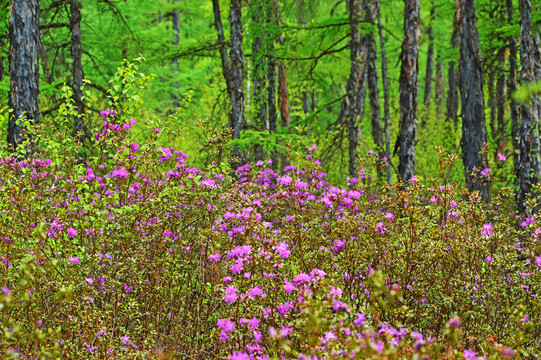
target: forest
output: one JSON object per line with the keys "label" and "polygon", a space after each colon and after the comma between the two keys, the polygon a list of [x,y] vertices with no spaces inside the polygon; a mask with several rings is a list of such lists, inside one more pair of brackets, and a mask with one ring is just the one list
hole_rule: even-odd
{"label": "forest", "polygon": [[0,354],[2,358],[61,359],[368,359],[539,359],[541,352],[541,252],[539,214],[541,195],[541,0],[94,0],[0,0],[0,294]]}

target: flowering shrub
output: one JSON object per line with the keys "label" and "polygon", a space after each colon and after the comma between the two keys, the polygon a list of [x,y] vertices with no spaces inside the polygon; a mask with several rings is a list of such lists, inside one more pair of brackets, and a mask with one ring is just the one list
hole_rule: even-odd
{"label": "flowering shrub", "polygon": [[26,160],[4,154],[0,160],[0,319],[1,323],[0,352],[4,358],[98,358],[103,359],[176,358],[232,359],[461,358],[470,359],[528,357],[541,353],[541,264],[540,225],[536,215],[515,226],[511,191],[505,190],[487,203],[454,185],[415,179],[408,186],[377,189],[365,170],[344,189],[330,186],[313,156],[315,145],[305,150],[307,158],[277,174],[271,168],[270,161],[244,165],[233,174],[214,165],[205,170],[191,167],[188,157],[178,149],[156,146],[161,132],[153,123],[150,138],[140,144],[132,133],[137,122],[112,110],[104,110],[102,126],[94,132],[95,152],[82,164],[74,143],[46,147]]}

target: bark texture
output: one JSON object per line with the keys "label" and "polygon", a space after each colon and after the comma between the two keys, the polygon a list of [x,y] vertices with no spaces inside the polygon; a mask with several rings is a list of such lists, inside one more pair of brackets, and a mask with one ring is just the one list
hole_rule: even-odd
{"label": "bark texture", "polygon": [[[431,9],[430,24],[427,30],[427,34],[429,39],[429,45],[427,55],[426,73],[425,80],[425,87],[424,98],[423,102],[427,110],[427,116],[428,118],[431,106],[431,97],[433,76],[434,62],[434,38],[432,25],[436,18],[435,13],[435,6],[433,5]],[[423,123],[426,122],[426,116],[423,120]]]}
{"label": "bark texture", "polygon": [[[178,10],[174,10],[172,14],[172,23],[173,35],[172,46],[180,46],[180,14]],[[173,104],[176,109],[180,106],[180,98],[177,90],[172,93],[171,96],[173,100]],[[173,74],[178,73],[179,69],[179,64],[178,66],[179,60],[177,56],[172,59],[172,68]],[[172,86],[175,89],[179,89],[180,85],[178,81],[175,81]],[[180,0],[173,0],[173,2],[180,3]]]}
{"label": "bark texture", "polygon": [[[381,14],[380,7],[378,1],[377,8],[378,32],[379,36],[381,53],[381,59],[382,67],[381,65],[382,77],[383,88],[384,104],[384,123],[385,145],[386,154],[389,163],[391,160],[390,136],[389,123],[390,113],[389,98],[388,85],[387,64],[386,51],[385,40],[383,34],[383,27],[381,19]],[[387,182],[389,185],[392,184],[392,173],[390,163],[387,167]]]}
{"label": "bark texture", "polygon": [[[534,121],[531,102],[526,102],[521,107],[521,119],[518,144],[519,148],[518,162],[515,167],[518,188],[516,196],[517,208],[520,216],[527,215],[529,211],[526,204],[527,197],[531,190],[532,182],[530,172],[532,165],[532,128]],[[531,0],[520,0],[519,3],[521,32],[520,39],[521,82],[525,84],[531,82],[533,77],[533,44],[531,34],[532,21],[531,14]]]}
{"label": "bark texture", "polygon": [[[455,128],[458,124],[458,103],[459,99],[458,86],[458,75],[455,61],[450,61],[448,67],[448,90],[446,112],[447,120],[454,122]],[[455,28],[452,35],[451,40],[451,46],[456,48],[458,45],[457,36],[456,21],[455,24]]]}
{"label": "bark texture", "polygon": [[358,23],[358,18],[362,8],[361,0],[349,0],[348,5],[350,28],[350,57],[351,63],[350,74],[346,88],[346,95],[341,105],[341,109],[338,120],[339,124],[346,124],[348,129],[349,151],[349,175],[356,178],[358,176],[357,163],[357,148],[361,135],[359,129],[358,119],[362,119],[364,112],[364,100],[366,96],[366,86],[367,72],[365,67],[367,55],[366,45],[362,40],[359,30]]}
{"label": "bark texture", "polygon": [[418,79],[418,52],[420,9],[420,0],[404,0],[405,5],[404,24],[404,37],[402,46],[401,61],[400,90],[400,128],[398,149],[399,161],[399,174],[403,182],[410,180],[415,174],[416,155],[415,150],[417,139],[417,123]]}
{"label": "bark texture", "polygon": [[459,76],[459,83],[462,107],[462,139],[463,161],[467,186],[472,191],[479,191],[484,199],[488,200],[488,187],[486,183],[475,179],[472,173],[475,168],[479,169],[488,167],[486,154],[479,154],[487,140],[483,88],[483,79],[479,36],[477,26],[475,0],[457,0],[456,5],[457,22],[460,45]]}
{"label": "bark texture", "polygon": [[82,55],[81,22],[81,8],[82,6],[79,0],[70,0],[70,7],[71,15],[70,19],[71,41],[72,64],[71,71],[73,93],[73,99],[79,116],[74,117],[74,123],[72,131],[72,135],[81,139],[86,137],[87,129],[84,122],[85,106],[83,99],[83,90],[82,92],[84,73],[83,74]]}
{"label": "bark texture", "polygon": [[[243,88],[244,66],[243,41],[242,22],[242,0],[231,0],[230,7],[230,29],[231,37],[230,60],[230,72],[231,102],[230,125],[233,131],[232,134],[232,139],[240,139],[240,135],[244,124],[244,92]],[[234,146],[232,153],[233,157],[237,157],[242,162],[241,155],[238,146]],[[239,167],[240,163],[234,161],[233,168]]]}
{"label": "bark texture", "polygon": [[227,45],[225,39],[220,9],[219,4],[219,0],[212,0],[213,4],[214,21],[214,25],[216,30],[218,34],[218,40],[220,44],[219,52],[222,64],[222,71],[226,84],[228,94],[231,99],[230,69],[229,60],[227,52]]}
{"label": "bark texture", "polygon": [[10,65],[10,89],[8,105],[13,111],[9,120],[7,140],[15,151],[27,138],[23,124],[17,124],[17,120],[23,116],[26,118],[25,123],[30,124],[39,122],[39,61],[38,57],[39,47],[39,0],[14,0],[12,2],[9,23],[9,29],[10,49],[9,53]]}
{"label": "bark texture", "polygon": [[[517,89],[517,75],[518,71],[517,60],[517,50],[516,39],[511,35],[508,40],[509,58],[509,72],[507,85],[508,89],[507,92],[510,104],[511,128],[511,133],[513,148],[513,157],[515,168],[517,168],[519,160],[518,148],[519,148],[518,140],[519,134],[519,108],[518,103],[513,96],[513,95]],[[509,25],[514,24],[514,13],[513,0],[506,0],[507,14],[507,20]]]}
{"label": "bark texture", "polygon": [[[264,48],[266,42],[264,25],[261,17],[265,14],[263,4],[259,4],[252,16],[252,29],[257,34],[252,44],[252,63],[254,64],[253,77],[254,81],[253,94],[257,125],[258,130],[263,131],[268,131],[269,127],[267,115],[267,96],[266,79],[268,74],[266,71],[267,63]],[[262,145],[257,145],[255,151],[257,160],[263,160],[266,156]]]}
{"label": "bark texture", "polygon": [[[375,35],[372,32],[363,38],[367,45],[367,69],[368,77],[369,99],[371,114],[371,121],[372,137],[378,153],[382,158],[386,153],[384,148],[383,131],[381,120],[381,112],[379,98],[378,76],[377,61],[377,47]],[[366,15],[365,19],[367,23],[372,25],[377,26],[377,21],[376,16],[378,9],[374,1],[370,0],[363,0],[366,11]],[[378,177],[381,176],[378,168]]]}

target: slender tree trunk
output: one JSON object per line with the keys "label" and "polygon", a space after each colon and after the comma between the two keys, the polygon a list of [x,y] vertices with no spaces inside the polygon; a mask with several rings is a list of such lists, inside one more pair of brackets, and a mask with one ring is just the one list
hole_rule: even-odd
{"label": "slender tree trunk", "polygon": [[[277,123],[276,89],[276,68],[275,45],[275,37],[269,33],[266,44],[268,57],[267,76],[267,85],[268,121],[269,133],[276,133],[278,128]],[[275,12],[273,0],[266,0],[266,5],[265,9],[267,30],[271,28],[275,22]],[[277,169],[278,165],[278,153],[275,148],[271,153],[272,167],[273,169]]]}
{"label": "slender tree trunk", "polygon": [[418,51],[420,11],[420,0],[404,0],[405,5],[404,20],[404,37],[402,46],[401,61],[400,90],[400,123],[399,146],[398,154],[399,156],[399,172],[401,179],[405,182],[411,179],[415,174],[415,170],[416,158],[415,149],[417,141],[417,109],[418,77]]}
{"label": "slender tree trunk", "polygon": [[[178,10],[174,10],[172,17],[172,28],[174,33],[174,37],[172,41],[172,45],[178,47],[180,44],[180,14]],[[172,86],[175,90],[171,96],[173,100],[173,104],[176,109],[178,109],[180,105],[180,98],[178,92],[180,88],[180,85],[178,81],[174,81]],[[172,62],[172,68],[173,76],[177,76],[179,69],[179,61],[178,57],[174,57],[171,62]],[[172,0],[177,3],[180,3],[180,0]]]}
{"label": "slender tree trunk", "polygon": [[358,17],[362,9],[360,0],[349,0],[348,5],[351,37],[350,42],[350,52],[351,68],[349,77],[346,88],[346,96],[341,105],[341,109],[337,123],[347,124],[348,128],[349,152],[349,176],[357,178],[358,174],[357,163],[357,148],[361,134],[360,134],[358,121],[362,120],[364,112],[364,102],[366,94],[366,86],[367,72],[365,67],[367,55],[366,44],[362,41],[358,26]]}
{"label": "slender tree trunk", "polygon": [[[244,91],[243,87],[244,67],[243,40],[242,23],[242,0],[231,0],[230,7],[230,17],[229,15],[231,30],[230,68],[231,102],[230,125],[233,131],[232,136],[232,140],[240,139],[241,132],[244,124]],[[238,146],[233,147],[232,156],[237,158],[242,162],[241,153]],[[235,169],[241,164],[237,161],[233,161],[233,168]]]}
{"label": "slender tree trunk", "polygon": [[[38,57],[39,47],[39,0],[12,0],[9,24],[9,31],[10,49],[9,53],[10,65],[10,89],[8,105],[13,111],[9,119],[7,140],[14,151],[30,137],[25,130],[24,124],[36,124],[39,120],[39,61]],[[23,116],[27,119],[22,123],[16,123]]]}
{"label": "slender tree trunk", "polygon": [[[267,64],[266,60],[267,56],[264,50],[265,44],[267,41],[265,34],[266,33],[261,16],[265,15],[263,3],[259,3],[252,16],[252,29],[256,35],[252,45],[252,61],[254,65],[253,69],[254,89],[253,97],[256,111],[257,127],[260,131],[268,131],[269,127],[267,113],[268,98],[266,92],[266,78],[269,74],[266,70]],[[257,159],[262,160],[266,157],[262,145],[257,145],[255,150]]]}
{"label": "slender tree trunk", "polygon": [[[517,203],[517,209],[520,216],[529,215],[529,210],[526,204],[527,197],[531,190],[532,182],[530,174],[530,170],[532,166],[532,155],[531,151],[532,135],[532,125],[535,123],[532,115],[532,105],[530,101],[521,105],[521,119],[519,139],[519,159],[518,164],[515,168],[517,178],[518,188],[516,197]],[[531,14],[531,0],[519,0],[521,34],[520,39],[521,80],[523,84],[531,83],[533,76],[533,60],[532,56],[533,52],[533,46],[531,34],[532,21]]]}
{"label": "slender tree trunk", "polygon": [[438,54],[436,68],[435,91],[438,118],[440,118],[442,114],[443,104],[444,93],[443,76],[443,63]]}
{"label": "slender tree trunk", "polygon": [[[459,100],[458,91],[458,75],[455,61],[450,61],[448,67],[448,82],[447,111],[447,121],[453,121],[455,128],[458,126],[458,104]],[[451,47],[458,47],[457,36],[456,22],[455,27],[451,39]]]}
{"label": "slender tree trunk", "polygon": [[387,66],[386,51],[385,40],[383,34],[383,28],[381,18],[381,13],[380,4],[378,1],[377,6],[378,6],[377,10],[378,30],[380,43],[381,53],[381,59],[382,67],[381,65],[382,77],[383,88],[384,102],[384,124],[385,144],[386,156],[389,163],[387,167],[387,182],[390,186],[392,183],[392,171],[390,163],[391,161],[390,135],[389,126],[390,111],[389,100],[388,83]]}
{"label": "slender tree trunk", "polygon": [[501,52],[499,56],[498,62],[500,67],[499,70],[499,75],[497,81],[496,105],[497,111],[497,133],[496,140],[499,153],[504,153],[506,146],[507,142],[506,131],[507,126],[505,118],[505,107],[506,103],[505,98],[505,91],[506,85],[505,70],[506,66],[505,61],[505,53]]}
{"label": "slender tree trunk", "polygon": [[[517,89],[517,75],[518,71],[517,60],[517,52],[516,39],[511,35],[508,40],[509,56],[509,76],[507,85],[508,89],[507,93],[510,104],[511,128],[512,136],[514,166],[516,170],[519,165],[519,142],[518,144],[520,123],[519,122],[519,108],[517,100],[513,96]],[[509,25],[514,25],[514,13],[513,0],[506,0],[507,14],[507,20]]]}
{"label": "slender tree trunk", "polygon": [[222,64],[222,71],[226,84],[228,94],[231,100],[232,93],[230,81],[230,66],[228,57],[227,52],[227,45],[225,39],[219,4],[219,0],[212,0],[213,4],[214,20],[215,21],[214,25],[218,34],[218,40],[220,44],[219,52]]}
{"label": "slender tree trunk", "polygon": [[[532,135],[532,168],[534,177],[533,182],[538,183],[541,178],[541,151],[540,130],[541,104],[541,98],[537,96],[533,96],[531,100],[532,102],[532,120],[533,124]],[[541,80],[541,59],[539,35],[533,28],[532,30],[531,36],[532,40],[532,53],[531,57],[532,77],[532,81],[536,81]]]}
{"label": "slender tree trunk", "polygon": [[487,83],[488,93],[488,98],[487,105],[490,110],[490,118],[489,123],[493,138],[496,139],[496,102],[494,90],[495,83],[494,76],[494,69],[491,69],[488,75]]}
{"label": "slender tree trunk", "polygon": [[457,21],[460,46],[459,77],[459,83],[462,105],[462,141],[463,159],[466,182],[468,187],[471,191],[479,191],[484,200],[488,200],[489,194],[486,182],[475,180],[473,173],[474,169],[487,168],[487,159],[486,154],[479,154],[487,140],[483,88],[483,80],[479,36],[477,26],[475,0],[457,0]]}
{"label": "slender tree trunk", "polygon": [[[378,153],[383,158],[386,153],[384,147],[383,134],[383,130],[381,122],[381,112],[379,100],[378,74],[377,63],[377,47],[375,35],[371,33],[364,37],[364,41],[367,45],[367,70],[368,78],[369,100],[371,111],[371,119],[372,137]],[[375,2],[368,0],[363,0],[366,11],[366,15],[365,19],[369,24],[376,25],[377,21],[376,14],[378,10]],[[380,170],[378,167],[378,178],[381,178]]]}
{"label": "slender tree trunk", "polygon": [[70,19],[71,41],[72,64],[71,73],[73,85],[72,85],[74,93],[73,98],[79,116],[74,117],[74,123],[72,131],[72,135],[80,139],[81,140],[86,137],[87,129],[84,122],[85,106],[83,99],[83,93],[82,89],[84,76],[82,62],[81,20],[81,8],[82,6],[79,0],[70,0],[70,5],[71,15]]}
{"label": "slender tree trunk", "polygon": [[435,7],[433,4],[431,10],[430,23],[427,32],[429,39],[429,45],[427,55],[426,73],[425,80],[425,86],[424,99],[423,103],[425,106],[427,111],[427,115],[423,119],[423,127],[426,122],[427,117],[429,116],[431,105],[432,79],[433,81],[434,55],[434,38],[432,24],[436,21],[435,11]]}

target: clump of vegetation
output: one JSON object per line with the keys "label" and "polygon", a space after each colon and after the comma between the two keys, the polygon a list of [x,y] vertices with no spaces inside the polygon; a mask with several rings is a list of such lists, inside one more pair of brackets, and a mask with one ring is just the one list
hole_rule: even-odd
{"label": "clump of vegetation", "polygon": [[[159,122],[148,122],[144,141],[137,137],[138,122],[131,118],[140,101],[127,90],[122,107],[102,111],[102,121],[93,132],[93,145],[84,160],[81,147],[61,126],[54,140],[34,134],[32,153],[27,157],[3,152],[0,161],[0,320],[1,324],[0,353],[3,357],[131,359],[148,358],[216,359],[463,358],[529,358],[541,352],[541,253],[539,216],[533,214],[516,228],[511,190],[504,189],[484,203],[478,195],[445,182],[445,175],[457,156],[440,154],[440,179],[412,179],[407,186],[380,187],[370,174],[385,163],[373,151],[366,155],[356,178],[347,178],[347,186],[341,189],[328,183],[315,154],[317,146],[290,145],[292,164],[279,174],[272,169],[272,160],[247,164],[232,172],[225,161],[204,169],[194,168],[181,149],[159,146],[162,132]],[[68,124],[73,114],[68,101],[57,124]],[[491,174],[485,170],[477,181],[487,181]],[[206,144],[223,152],[228,148]]]}

